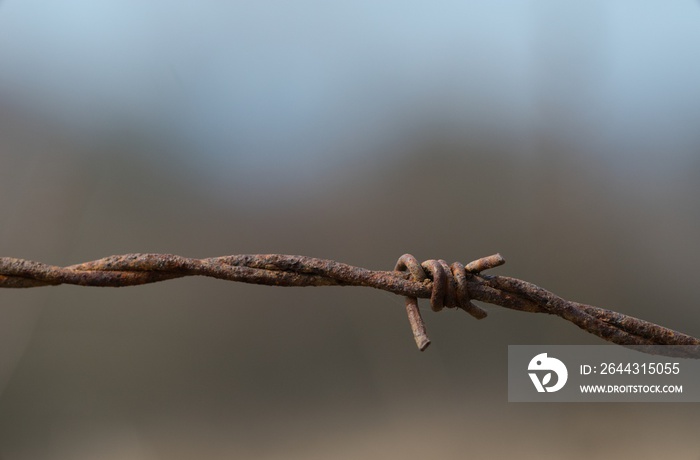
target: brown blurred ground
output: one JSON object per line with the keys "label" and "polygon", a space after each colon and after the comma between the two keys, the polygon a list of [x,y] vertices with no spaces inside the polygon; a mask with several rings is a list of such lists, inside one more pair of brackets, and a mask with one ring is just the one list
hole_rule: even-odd
{"label": "brown blurred ground", "polygon": [[[414,347],[400,298],[377,291],[352,288],[287,289],[234,284],[208,279],[184,279],[119,290],[65,287],[0,291],[0,459],[175,458],[454,458],[475,457],[562,458],[655,458],[663,454],[692,459],[700,455],[696,432],[700,416],[695,405],[641,404],[508,404],[505,360],[508,344],[580,344],[601,342],[559,319],[486,307],[490,317],[480,322],[454,311],[425,315],[433,345],[422,355]],[[519,145],[421,135],[371,161],[291,187],[262,176],[251,184],[244,171],[232,171],[229,189],[216,186],[196,175],[165,147],[137,142],[80,144],[39,123],[4,115],[0,128],[0,254],[65,265],[126,252],[159,252],[201,257],[240,253],[288,253],[330,258],[374,269],[390,269],[399,255],[409,251],[418,257],[466,261],[498,251],[509,261],[499,272],[532,281],[565,297],[613,309],[700,336],[696,282],[698,256],[700,165],[696,159],[663,171],[634,164],[616,170],[557,139],[542,138],[536,156],[519,155]]]}

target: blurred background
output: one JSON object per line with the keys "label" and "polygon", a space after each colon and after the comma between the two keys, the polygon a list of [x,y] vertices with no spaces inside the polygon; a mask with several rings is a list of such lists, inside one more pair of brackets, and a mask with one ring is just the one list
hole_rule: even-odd
{"label": "blurred background", "polygon": [[[564,297],[633,315],[700,336],[696,262],[700,254],[700,5],[696,1],[355,2],[180,2],[3,0],[0,13],[0,254],[64,265],[130,252],[158,252],[200,257],[245,253],[287,253],[329,258],[373,269],[391,269],[400,254],[465,262],[500,251],[509,263],[493,272],[529,280]],[[506,363],[508,344],[601,344],[600,340],[559,319],[485,306],[490,316],[479,322],[458,311],[424,312],[432,347],[420,354],[413,343],[401,297],[362,288],[274,288],[189,278],[124,289],[61,287],[0,291],[0,459],[160,459],[218,458],[301,459],[514,457],[523,458],[700,457],[697,407],[690,404],[508,404]]]}

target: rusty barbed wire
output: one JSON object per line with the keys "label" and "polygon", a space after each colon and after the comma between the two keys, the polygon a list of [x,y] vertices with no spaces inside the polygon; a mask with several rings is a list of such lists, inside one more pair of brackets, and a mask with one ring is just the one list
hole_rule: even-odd
{"label": "rusty barbed wire", "polygon": [[65,284],[108,287],[133,286],[189,276],[204,276],[247,283],[280,286],[367,286],[405,296],[407,313],[416,344],[422,352],[430,343],[418,306],[417,298],[429,298],[432,310],[437,312],[445,308],[460,308],[479,320],[488,314],[471,301],[476,300],[524,312],[554,314],[607,341],[621,345],[672,345],[695,346],[689,351],[678,352],[684,356],[697,357],[700,350],[700,339],[633,317],[609,310],[566,300],[534,284],[510,277],[487,275],[481,273],[506,263],[499,253],[464,264],[457,262],[449,265],[443,260],[428,260],[421,263],[409,253],[400,257],[393,271],[375,271],[334,261],[303,256],[275,254],[261,255],[235,255],[202,259],[196,259],[167,254],[125,254],[69,266],[62,267],[16,258],[0,257],[0,288],[24,288]]}

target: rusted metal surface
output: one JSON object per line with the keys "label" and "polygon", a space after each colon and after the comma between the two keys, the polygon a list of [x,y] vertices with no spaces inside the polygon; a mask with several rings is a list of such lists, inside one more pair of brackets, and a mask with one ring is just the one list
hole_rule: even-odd
{"label": "rusted metal surface", "polygon": [[443,260],[429,260],[421,263],[408,253],[400,257],[393,271],[375,271],[334,261],[303,256],[274,254],[262,255],[235,255],[203,259],[195,259],[166,254],[125,254],[65,267],[54,266],[22,259],[0,257],[0,288],[24,288],[65,284],[112,287],[134,286],[188,276],[207,276],[225,280],[276,286],[367,286],[405,296],[407,313],[416,344],[422,352],[430,343],[418,306],[418,298],[429,298],[432,311],[438,312],[445,308],[460,308],[479,320],[486,317],[486,312],[471,301],[476,300],[520,311],[554,314],[603,339],[621,345],[700,345],[700,339],[636,318],[601,308],[565,300],[536,285],[514,278],[484,275],[480,272],[502,265],[506,261],[498,254],[482,258],[463,265],[458,262],[449,265]]}

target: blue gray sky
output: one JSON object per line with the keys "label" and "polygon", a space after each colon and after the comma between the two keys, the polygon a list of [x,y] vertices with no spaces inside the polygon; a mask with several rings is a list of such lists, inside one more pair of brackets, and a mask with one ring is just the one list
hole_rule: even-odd
{"label": "blue gray sky", "polygon": [[307,171],[343,165],[402,141],[420,126],[429,125],[462,135],[506,136],[528,153],[537,148],[536,137],[544,128],[553,130],[607,156],[657,158],[692,156],[700,144],[700,5],[694,1],[459,1],[364,1],[341,2],[301,1],[218,1],[4,0],[0,5],[0,96],[85,136],[97,136],[123,125],[153,133],[185,148],[206,171],[230,167],[285,174],[302,160]]}

